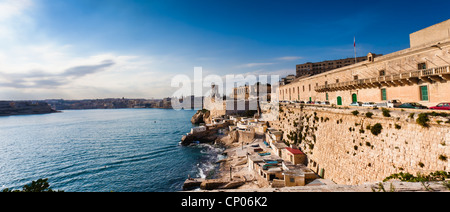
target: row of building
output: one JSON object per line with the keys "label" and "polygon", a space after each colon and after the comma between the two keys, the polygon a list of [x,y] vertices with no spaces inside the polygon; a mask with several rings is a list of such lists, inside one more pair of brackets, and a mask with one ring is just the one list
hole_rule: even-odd
{"label": "row of building", "polygon": [[299,149],[295,146],[289,146],[282,142],[283,133],[274,129],[268,127],[266,122],[260,119],[243,117],[230,115],[222,118],[213,118],[212,123],[207,125],[193,128],[190,133],[196,133],[203,132],[210,129],[227,126],[228,135],[237,131],[237,142],[247,145],[247,159],[248,171],[261,180],[265,181],[265,184],[274,187],[304,186],[309,182],[319,177],[305,165],[307,160],[306,155]]}
{"label": "row of building", "polygon": [[356,64],[354,59],[347,59],[297,65],[297,77],[285,83],[286,79],[282,80],[279,89],[279,100],[284,101],[328,101],[333,104],[340,105],[348,105],[354,102],[380,102],[395,99],[405,102],[416,102],[426,106],[433,106],[442,102],[449,102],[450,78],[450,19],[417,32],[410,34],[410,48],[385,55],[381,55],[370,53],[365,57],[357,58]]}

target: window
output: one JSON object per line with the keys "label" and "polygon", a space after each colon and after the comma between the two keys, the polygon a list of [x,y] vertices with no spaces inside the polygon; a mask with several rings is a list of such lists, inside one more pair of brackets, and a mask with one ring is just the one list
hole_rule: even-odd
{"label": "window", "polygon": [[329,101],[329,96],[327,92],[326,95],[326,101]]}
{"label": "window", "polygon": [[386,99],[387,101],[387,96],[386,89],[381,89],[381,99],[385,101]]}
{"label": "window", "polygon": [[305,86],[303,84],[303,92],[305,92]]}
{"label": "window", "polygon": [[290,178],[290,182],[293,183],[295,182],[295,178]]}
{"label": "window", "polygon": [[428,69],[427,68],[426,63],[419,63],[418,66],[418,70]]}
{"label": "window", "polygon": [[428,87],[426,86],[420,86],[420,89],[421,101],[427,101],[429,100]]}
{"label": "window", "polygon": [[311,84],[309,84],[309,91],[311,91]]}
{"label": "window", "polygon": [[385,70],[381,70],[380,72],[379,70],[379,76],[385,76],[386,75]]}
{"label": "window", "polygon": [[339,79],[336,79],[336,83],[339,83]]}
{"label": "window", "polygon": [[358,75],[355,75],[354,78],[354,80],[358,80]]}

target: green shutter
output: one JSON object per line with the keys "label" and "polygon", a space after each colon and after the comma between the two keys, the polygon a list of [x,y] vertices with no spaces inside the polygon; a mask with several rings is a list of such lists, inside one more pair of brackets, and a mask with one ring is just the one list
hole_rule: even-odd
{"label": "green shutter", "polygon": [[326,95],[326,101],[329,101],[329,96],[327,92]]}
{"label": "green shutter", "polygon": [[383,100],[387,100],[386,89],[381,89],[382,99]]}
{"label": "green shutter", "polygon": [[423,101],[427,101],[429,100],[428,93],[428,87],[426,86],[422,86],[420,87],[421,95],[421,100]]}

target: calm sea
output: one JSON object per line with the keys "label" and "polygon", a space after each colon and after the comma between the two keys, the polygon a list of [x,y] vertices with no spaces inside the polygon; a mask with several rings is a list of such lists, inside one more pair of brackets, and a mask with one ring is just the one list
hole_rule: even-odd
{"label": "calm sea", "polygon": [[162,192],[181,191],[184,180],[189,176],[194,177],[206,177],[216,170],[215,162],[220,156],[221,149],[207,145],[203,145],[184,147],[178,144],[182,135],[190,131],[191,126],[190,119],[196,111],[179,111],[159,109],[119,109],[115,110],[81,110],[67,111],[52,114],[0,117],[0,190],[7,188],[18,189],[34,180],[47,177],[52,189],[77,192],[107,192],[111,191],[122,192]]}

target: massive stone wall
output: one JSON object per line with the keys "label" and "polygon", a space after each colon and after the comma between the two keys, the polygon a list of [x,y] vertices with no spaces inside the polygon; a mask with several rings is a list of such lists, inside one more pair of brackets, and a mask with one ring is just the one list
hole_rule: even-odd
{"label": "massive stone wall", "polygon": [[[447,118],[430,116],[429,127],[425,128],[415,122],[419,114],[427,111],[412,110],[405,111],[392,109],[389,113],[390,117],[383,116],[381,109],[341,108],[302,106],[281,106],[279,121],[270,122],[271,126],[284,132],[283,138],[285,142],[296,143],[307,155],[308,167],[320,174],[323,173],[325,179],[330,179],[339,184],[353,185],[369,182],[380,181],[392,174],[401,172],[418,173],[428,173],[440,170],[450,171],[450,146],[450,125]],[[374,135],[369,129],[379,123],[383,127],[379,135]],[[365,116],[368,112],[373,113],[372,119]],[[352,114],[353,111],[359,111],[357,115]]]}

